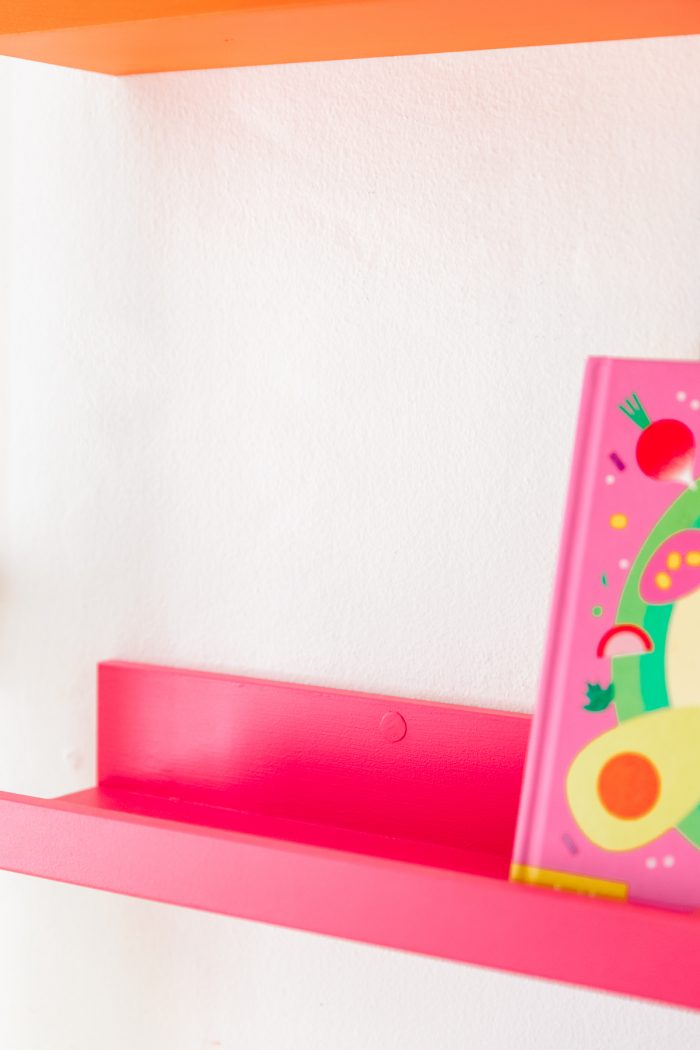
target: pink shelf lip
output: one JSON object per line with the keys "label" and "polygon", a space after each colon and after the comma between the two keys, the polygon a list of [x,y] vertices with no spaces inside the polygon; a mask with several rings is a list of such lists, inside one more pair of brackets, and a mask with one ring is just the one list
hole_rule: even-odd
{"label": "pink shelf lip", "polygon": [[0,798],[1,862],[6,869],[124,894],[404,950],[698,1008],[697,964],[700,959],[700,925],[697,916],[511,884],[502,880],[244,835],[127,814],[114,814],[60,799],[47,802],[3,794]]}
{"label": "pink shelf lip", "polygon": [[528,716],[215,674],[111,662],[99,666],[99,783],[92,789],[52,801],[0,794],[0,867],[35,876],[238,917],[700,1009],[700,921],[692,915],[513,884],[506,880],[529,728]]}

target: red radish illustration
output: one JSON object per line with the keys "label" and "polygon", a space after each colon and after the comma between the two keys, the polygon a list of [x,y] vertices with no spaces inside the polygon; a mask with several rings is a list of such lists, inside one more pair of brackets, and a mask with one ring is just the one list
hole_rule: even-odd
{"label": "red radish illustration", "polygon": [[619,405],[620,410],[642,430],[637,442],[636,451],[637,463],[644,474],[653,479],[683,484],[693,489],[697,488],[693,476],[693,469],[695,449],[695,440],[692,432],[686,424],[676,419],[663,419],[651,422],[637,395],[633,394],[624,404]]}

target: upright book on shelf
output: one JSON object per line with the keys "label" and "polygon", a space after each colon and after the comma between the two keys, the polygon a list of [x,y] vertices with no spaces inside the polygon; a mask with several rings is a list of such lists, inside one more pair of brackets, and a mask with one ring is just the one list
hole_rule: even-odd
{"label": "upright book on shelf", "polygon": [[591,358],[586,371],[541,690],[534,719],[510,877],[519,881],[685,909],[700,908],[700,487],[695,455],[700,428],[700,363]]}

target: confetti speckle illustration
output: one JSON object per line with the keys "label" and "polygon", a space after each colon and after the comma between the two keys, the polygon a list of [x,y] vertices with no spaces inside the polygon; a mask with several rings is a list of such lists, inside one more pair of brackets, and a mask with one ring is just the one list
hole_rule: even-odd
{"label": "confetti speckle illustration", "polygon": [[610,518],[609,524],[613,529],[620,530],[626,528],[628,521],[627,516],[621,513],[615,513]]}
{"label": "confetti speckle illustration", "polygon": [[623,558],[618,562],[620,569],[625,570],[629,568],[630,563],[627,558]]}
{"label": "confetti speckle illustration", "polygon": [[613,474],[608,474],[605,478],[605,482],[607,485],[611,485],[615,483],[615,478]]}
{"label": "confetti speckle illustration", "polygon": [[567,832],[562,835],[562,840],[567,849],[573,854],[575,854],[578,852],[578,848],[575,843],[571,837]]}
{"label": "confetti speckle illustration", "polygon": [[621,459],[616,452],[612,452],[609,457],[615,466],[621,471],[625,469],[625,464]]}
{"label": "confetti speckle illustration", "polygon": [[599,605],[595,605],[592,609],[592,615],[597,618],[603,615],[603,608]]}
{"label": "confetti speckle illustration", "polygon": [[[661,861],[662,866],[667,869],[672,868],[675,864],[675,857],[669,854],[664,856]],[[657,868],[659,863],[656,857],[651,856],[646,858],[645,865],[649,870],[653,870]]]}
{"label": "confetti speckle illustration", "polygon": [[676,397],[679,402],[683,402],[686,400],[687,396],[686,392],[682,391],[678,391],[676,395]]}

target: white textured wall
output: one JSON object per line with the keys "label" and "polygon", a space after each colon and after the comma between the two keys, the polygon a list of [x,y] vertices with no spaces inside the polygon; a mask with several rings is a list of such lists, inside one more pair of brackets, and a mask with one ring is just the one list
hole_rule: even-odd
{"label": "white textured wall", "polygon": [[[50,795],[89,784],[94,756],[93,667],[100,657],[127,657],[443,699],[530,708],[539,667],[582,363],[586,353],[696,357],[700,348],[700,37],[417,58],[170,75],[121,81],[8,61],[0,64],[2,343],[0,501],[0,764],[3,788]],[[688,1014],[522,979],[2,874],[0,878],[0,1044],[4,1050],[203,1050],[207,1048],[358,1050],[487,1047],[519,1050],[689,1048],[700,1042],[700,1021]]]}

